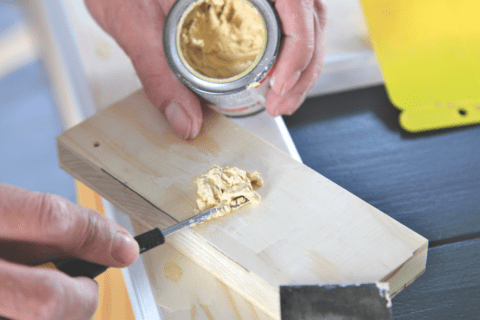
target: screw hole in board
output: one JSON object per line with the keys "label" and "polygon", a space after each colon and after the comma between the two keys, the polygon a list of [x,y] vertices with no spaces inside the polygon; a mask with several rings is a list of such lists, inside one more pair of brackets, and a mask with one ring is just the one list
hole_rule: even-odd
{"label": "screw hole in board", "polygon": [[458,112],[461,116],[466,116],[467,115],[467,111],[464,109],[459,109]]}

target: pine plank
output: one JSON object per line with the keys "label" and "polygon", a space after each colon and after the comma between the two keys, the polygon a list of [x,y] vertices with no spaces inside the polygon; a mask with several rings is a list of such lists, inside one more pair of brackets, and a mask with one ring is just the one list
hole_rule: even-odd
{"label": "pine plank", "polygon": [[59,160],[62,168],[109,200],[145,227],[166,227],[194,215],[195,187],[193,180],[208,170],[213,163],[222,166],[236,166],[250,171],[259,170],[267,183],[259,190],[262,200],[258,206],[247,206],[230,215],[175,234],[167,240],[171,246],[215,276],[223,283],[273,318],[279,318],[279,286],[295,284],[327,284],[387,281],[394,295],[424,272],[428,241],[367,203],[226,118],[214,113],[207,115],[202,133],[194,141],[184,141],[173,133],[163,117],[153,107],[141,91],[108,108],[57,137]]}
{"label": "pine plank", "polygon": [[[206,319],[270,320],[274,319],[219,280],[206,270],[200,267],[168,243],[156,249],[143,253],[143,259],[156,304],[161,307],[162,316],[164,320],[193,319],[197,320]],[[136,225],[137,234],[149,230],[140,225]]]}

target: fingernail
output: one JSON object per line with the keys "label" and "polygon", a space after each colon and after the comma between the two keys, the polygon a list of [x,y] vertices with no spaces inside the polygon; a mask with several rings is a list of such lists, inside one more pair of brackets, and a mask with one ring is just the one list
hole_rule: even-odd
{"label": "fingernail", "polygon": [[112,258],[124,264],[127,263],[132,263],[137,255],[138,255],[139,249],[138,243],[130,236],[121,231],[117,231],[114,237],[113,242],[111,253]]}
{"label": "fingernail", "polygon": [[297,71],[287,80],[284,82],[280,89],[280,95],[284,96],[283,95],[291,90],[298,81],[300,77],[301,73],[300,71]]}
{"label": "fingernail", "polygon": [[192,126],[192,121],[188,115],[180,105],[176,102],[172,102],[166,107],[165,111],[165,115],[170,124],[176,132],[180,134],[184,139],[190,138],[190,133]]}
{"label": "fingernail", "polygon": [[201,129],[202,120],[201,118],[199,119],[194,119],[193,122],[192,129],[191,129],[189,138],[192,139],[193,139],[200,133]]}

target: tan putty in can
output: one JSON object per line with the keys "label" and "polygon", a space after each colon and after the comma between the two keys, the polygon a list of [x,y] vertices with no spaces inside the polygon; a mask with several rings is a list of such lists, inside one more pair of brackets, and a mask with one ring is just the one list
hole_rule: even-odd
{"label": "tan putty in can", "polygon": [[270,85],[269,79],[272,72],[279,48],[281,36],[279,22],[272,4],[267,0],[247,0],[258,12],[263,19],[266,35],[262,51],[254,62],[246,71],[236,76],[225,79],[210,78],[201,74],[193,69],[184,59],[180,47],[180,34],[184,18],[195,4],[203,0],[177,0],[171,9],[165,21],[163,33],[163,45],[166,59],[174,74],[190,89],[205,100],[208,105],[216,111],[230,117],[243,117],[257,114],[265,109],[265,97]]}

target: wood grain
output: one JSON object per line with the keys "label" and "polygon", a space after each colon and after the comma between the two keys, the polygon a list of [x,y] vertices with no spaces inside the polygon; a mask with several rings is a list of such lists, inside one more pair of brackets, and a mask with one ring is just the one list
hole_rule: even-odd
{"label": "wood grain", "polygon": [[[161,307],[163,320],[194,319],[222,319],[255,320],[273,320],[270,316],[219,280],[206,270],[200,267],[168,243],[156,249],[148,251],[142,255],[151,287],[157,304]],[[137,234],[149,230],[137,224],[136,228]]]}
{"label": "wood grain", "polygon": [[388,281],[393,295],[416,278],[425,268],[427,240],[306,166],[222,116],[212,113],[206,117],[203,131],[196,140],[184,141],[175,135],[164,119],[148,101],[143,92],[138,92],[61,134],[57,139],[61,167],[91,187],[146,227],[165,227],[194,215],[195,187],[193,180],[208,170],[213,163],[222,166],[236,166],[249,171],[257,170],[263,174],[266,185],[258,190],[263,199],[258,206],[247,206],[230,215],[172,235],[167,241],[171,245],[270,316],[279,318],[278,286],[297,284],[329,284]]}

